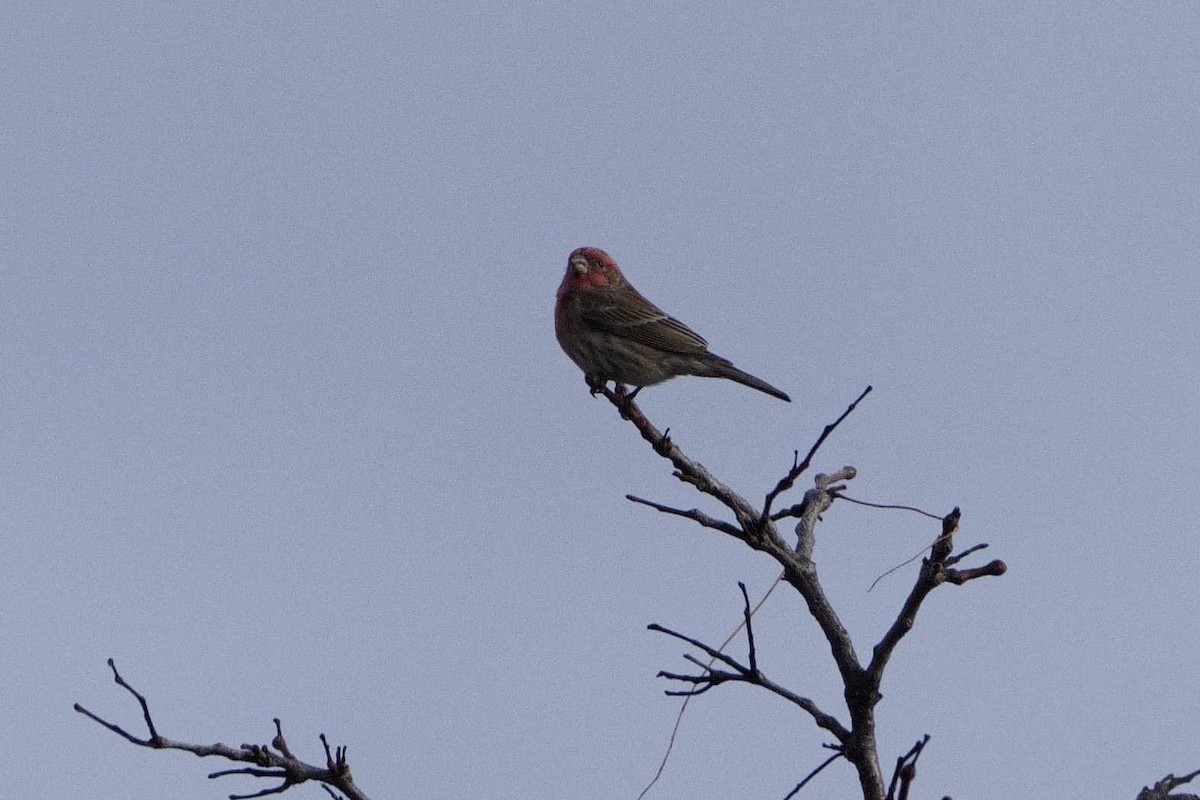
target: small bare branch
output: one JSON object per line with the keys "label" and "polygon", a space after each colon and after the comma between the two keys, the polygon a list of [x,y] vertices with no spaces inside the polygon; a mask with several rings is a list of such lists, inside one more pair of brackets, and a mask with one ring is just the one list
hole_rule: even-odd
{"label": "small bare branch", "polygon": [[772,505],[778,496],[792,487],[799,476],[808,469],[814,456],[826,440],[836,429],[856,408],[861,401],[872,391],[873,387],[869,385],[846,409],[835,421],[825,426],[821,434],[811,447],[803,461],[797,462],[798,450],[794,455],[793,465],[788,472],[766,496],[761,514],[762,519],[770,518]]}
{"label": "small bare branch", "polygon": [[[916,776],[916,764],[925,746],[931,738],[926,733],[907,753],[898,758],[887,794],[887,800],[907,800],[910,787]],[[899,787],[899,795],[895,794]]]}
{"label": "small bare branch", "polygon": [[962,512],[957,507],[943,518],[942,534],[933,542],[930,555],[923,563],[916,582],[896,619],[875,647],[872,660],[867,669],[868,674],[877,687],[882,678],[883,670],[899,642],[914,626],[917,613],[926,596],[941,583],[948,582],[958,585],[979,577],[1004,575],[1007,568],[1003,561],[994,561],[983,567],[965,570],[950,569],[946,564],[957,563],[968,554],[983,549],[978,545],[973,546],[957,556],[952,556],[953,535],[957,531]]}
{"label": "small bare branch", "polygon": [[287,758],[295,758],[289,749],[282,731],[281,722],[279,718],[272,718],[276,729],[276,735],[272,741],[271,746],[278,750]]}
{"label": "small bare branch", "polygon": [[1200,770],[1178,777],[1170,773],[1152,787],[1144,787],[1137,796],[1136,800],[1197,800],[1198,796],[1193,794],[1171,794],[1172,790],[1188,783],[1200,775]]}
{"label": "small bare branch", "polygon": [[[668,742],[654,776],[642,790],[635,800],[642,800],[647,795],[663,774],[671,755],[685,714],[691,699],[691,695],[685,695],[676,716]],[[781,583],[784,578],[781,574],[774,581],[750,612],[752,616],[757,612]],[[721,652],[729,645],[746,624],[744,620],[727,637],[717,649]],[[715,662],[715,658],[702,667],[707,671]]]}
{"label": "small bare branch", "polygon": [[[745,605],[744,615],[748,641],[750,666],[746,666],[715,648],[693,638],[656,624],[649,625],[648,630],[663,633],[686,642],[706,653],[713,661],[706,665],[693,656],[684,655],[685,659],[702,668],[699,675],[690,675],[660,671],[657,676],[690,684],[695,688],[683,690],[667,690],[666,694],[673,696],[692,696],[700,694],[715,686],[728,682],[744,682],[767,689],[804,710],[813,718],[817,725],[832,734],[843,744],[849,741],[850,731],[834,717],[824,712],[810,699],[799,695],[767,678],[757,667],[757,655],[754,648],[752,631],[748,619],[751,614],[748,598],[743,584],[742,589]],[[731,671],[713,669],[711,664],[718,661],[729,667]]]}
{"label": "small bare branch", "polygon": [[982,577],[996,577],[1004,575],[1007,571],[1006,562],[996,559],[981,567],[961,570],[953,569],[946,569],[944,573],[945,582],[956,585],[961,585],[971,580]]}
{"label": "small bare branch", "polygon": [[345,800],[367,800],[367,796],[355,785],[345,758],[345,746],[336,748],[336,756],[332,756],[324,734],[319,735],[326,751],[327,767],[323,768],[308,764],[294,757],[287,745],[279,719],[274,719],[276,733],[270,745],[242,744],[238,749],[222,744],[205,745],[186,743],[165,738],[157,732],[146,698],[123,679],[112,660],[108,659],[115,682],[135,697],[140,705],[149,736],[143,739],[100,717],[76,702],[75,710],[132,743],[146,748],[179,750],[203,757],[214,756],[253,766],[221,770],[208,774],[210,779],[234,775],[245,775],[257,778],[278,779],[278,784],[250,794],[230,795],[231,800],[242,800],[282,793],[292,787],[311,780],[320,783],[335,797],[334,788],[343,794]]}
{"label": "small bare branch", "polygon": [[621,416],[632,423],[644,440],[650,443],[656,453],[671,462],[675,469],[674,477],[695,487],[700,491],[713,497],[733,512],[743,530],[753,530],[757,528],[757,513],[749,503],[729,487],[717,479],[701,464],[685,455],[668,436],[669,430],[661,432],[648,420],[634,401],[635,392],[629,393],[619,384],[614,391],[604,386],[596,387],[596,391],[604,395],[617,409]]}
{"label": "small bare branch", "polygon": [[[846,487],[838,484],[842,481],[853,480],[857,475],[857,470],[852,466],[845,466],[833,474],[818,473],[814,478],[814,485],[816,490],[826,493],[830,499],[845,497],[842,493]],[[810,497],[807,491],[805,496],[800,503],[773,513],[770,518],[774,521],[790,517],[803,517],[810,507]]]}
{"label": "small bare branch", "polygon": [[976,552],[986,549],[989,545],[986,543],[979,543],[964,550],[945,559],[945,565],[950,566],[955,564]]}
{"label": "small bare branch", "polygon": [[[740,671],[748,671],[733,659],[718,650],[690,637],[652,622],[647,626],[648,630],[665,634],[686,642],[697,648],[702,650],[712,658]],[[710,666],[700,665],[706,670],[711,671]]]}
{"label": "small bare branch", "polygon": [[744,533],[737,527],[727,522],[712,517],[702,512],[698,509],[683,510],[667,506],[632,495],[626,495],[626,499],[636,503],[643,504],[661,512],[678,516],[693,520],[705,527],[720,531],[741,540],[745,539]]}
{"label": "small bare branch", "polygon": [[846,757],[843,748],[839,745],[827,745],[825,746],[835,750],[833,754],[814,769],[791,790],[782,800],[790,800],[797,795],[799,791],[835,760]]}
{"label": "small bare branch", "polygon": [[953,536],[957,532],[961,518],[961,508],[955,507],[942,521],[942,534],[933,544],[931,551],[931,560],[944,564],[946,560],[950,555],[953,548]]}
{"label": "small bare branch", "polygon": [[752,611],[746,587],[744,582],[739,581],[738,585],[744,600],[744,605],[743,622],[746,632],[748,647],[748,656],[751,672],[758,673],[756,650],[753,631],[752,620]]}
{"label": "small bare branch", "polygon": [[804,564],[811,563],[813,549],[815,545],[816,524],[821,520],[823,513],[829,509],[840,491],[845,487],[839,483],[851,480],[857,476],[857,470],[851,466],[846,466],[831,475],[819,474],[814,478],[814,488],[806,491],[801,503],[793,508],[799,520],[794,528],[797,540],[795,551]]}

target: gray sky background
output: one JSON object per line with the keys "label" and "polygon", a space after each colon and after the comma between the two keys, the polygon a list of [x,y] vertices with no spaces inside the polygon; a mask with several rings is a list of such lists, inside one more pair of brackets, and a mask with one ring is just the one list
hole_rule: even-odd
{"label": "gray sky background", "polygon": [[[644,631],[651,621],[719,642],[739,619],[738,579],[761,594],[777,569],[736,542],[626,502],[626,492],[709,511],[601,400],[592,399],[552,336],[552,299],[571,248],[604,246],[645,294],[708,337],[714,350],[793,395],[790,406],[728,382],[685,378],[643,393],[643,409],[685,449],[736,488],[757,498],[868,383],[877,390],[824,448],[816,468],[858,467],[853,497],[965,512],[960,544],[988,542],[1010,574],[935,593],[893,663],[878,712],[887,762],[929,732],[919,794],[963,798],[1133,797],[1145,782],[1200,766],[1196,518],[1200,517],[1200,251],[1200,10],[1193,4],[704,5],[488,4],[421,10],[393,5],[8,5],[3,13],[0,279],[3,578],[0,589],[2,735],[10,797],[216,798],[262,786],[203,778],[220,764],[135,749],[71,711],[76,701],[136,729],[138,708],[109,681],[108,656],[150,697],[163,734],[192,741],[268,741],[278,715],[297,753],[319,760],[318,731],[347,746],[357,780],[374,798],[633,798],[654,772],[677,709],[654,672],[685,667],[680,644]],[[761,692],[734,686],[694,703],[655,799],[781,796],[825,756],[811,720]],[[866,593],[873,578],[931,541],[936,522],[843,504],[828,513],[816,550],[826,584],[867,654],[913,582],[915,564]],[[827,649],[796,596],[782,592],[760,613],[760,664],[769,675],[840,714],[839,689]],[[827,771],[802,797],[846,798],[856,784],[842,764]]]}

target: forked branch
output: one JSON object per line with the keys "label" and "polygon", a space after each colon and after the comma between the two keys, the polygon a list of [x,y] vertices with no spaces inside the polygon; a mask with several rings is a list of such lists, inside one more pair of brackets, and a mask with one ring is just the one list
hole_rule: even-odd
{"label": "forked branch", "polygon": [[1200,796],[1193,794],[1172,794],[1172,791],[1180,786],[1187,784],[1200,775],[1200,770],[1192,772],[1178,777],[1170,773],[1152,787],[1143,787],[1136,800],[1200,800]]}
{"label": "forked branch", "polygon": [[695,696],[725,682],[742,682],[759,686],[781,697],[807,712],[821,728],[830,732],[842,746],[849,742],[852,734],[837,718],[821,710],[813,700],[799,695],[767,678],[758,667],[752,620],[751,607],[744,583],[739,582],[744,604],[743,616],[748,648],[748,665],[744,665],[735,659],[698,640],[656,624],[649,625],[648,629],[682,640],[702,651],[713,659],[727,666],[728,670],[716,669],[691,655],[684,655],[685,659],[699,667],[701,671],[694,675],[659,671],[658,677],[690,684],[692,688],[681,690],[667,690],[666,694],[674,696]]}
{"label": "forked branch", "polygon": [[908,800],[910,787],[916,776],[916,764],[925,746],[931,738],[927,733],[905,754],[898,758],[887,794],[887,800]]}
{"label": "forked branch", "polygon": [[[836,736],[838,753],[855,767],[866,800],[895,800],[906,797],[915,773],[915,765],[927,738],[900,759],[890,788],[885,790],[876,743],[874,709],[881,698],[880,688],[887,663],[904,636],[911,630],[924,597],[943,582],[961,585],[980,577],[1003,575],[1007,567],[998,559],[981,567],[959,568],[958,563],[987,545],[975,545],[955,554],[953,540],[962,515],[957,507],[942,519],[942,532],[934,542],[903,607],[873,651],[870,663],[864,666],[857,655],[851,637],[823,589],[813,557],[816,524],[857,474],[849,465],[833,473],[815,475],[814,485],[797,504],[775,511],[775,504],[811,466],[821,446],[872,390],[869,386],[831,423],[827,424],[802,460],[795,450],[792,464],[757,508],[685,453],[647,419],[623,385],[612,389],[596,387],[652,446],[656,453],[672,462],[675,477],[719,501],[734,517],[734,523],[695,509],[682,509],[627,495],[630,500],[724,533],[772,556],[783,569],[782,578],[800,594],[827,641],[842,679],[849,720],[846,724],[819,708],[810,700],[767,679],[758,666],[748,600],[743,589],[749,664],[744,664],[701,641],[655,624],[649,628],[689,643],[712,659],[707,664],[691,654],[684,657],[701,669],[696,675],[662,671],[658,675],[687,684],[691,688],[666,692],[691,698],[723,683],[740,682],[760,686],[805,710],[821,728]],[[797,547],[789,547],[778,533],[777,522],[796,517]]]}

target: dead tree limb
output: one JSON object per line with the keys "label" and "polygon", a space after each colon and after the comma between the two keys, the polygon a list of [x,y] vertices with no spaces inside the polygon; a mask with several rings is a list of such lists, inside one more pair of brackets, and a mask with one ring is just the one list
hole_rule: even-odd
{"label": "dead tree limb", "polygon": [[[942,583],[961,585],[980,577],[1003,575],[1007,567],[999,559],[979,567],[960,569],[958,563],[987,545],[975,545],[955,554],[952,541],[962,515],[958,507],[942,518],[942,532],[923,561],[915,583],[894,622],[873,649],[869,663],[861,662],[851,637],[826,594],[813,559],[816,524],[857,473],[849,465],[832,474],[816,474],[813,486],[796,505],[774,511],[775,504],[811,466],[820,448],[872,390],[869,386],[831,423],[826,426],[802,460],[795,450],[792,464],[757,507],[692,458],[648,420],[624,386],[597,388],[637,430],[658,455],[672,463],[674,477],[718,501],[733,516],[732,522],[696,509],[684,510],[630,495],[630,500],[668,514],[689,519],[706,528],[716,530],[772,557],[782,567],[783,579],[799,593],[824,636],[842,680],[848,721],[841,721],[806,698],[767,679],[758,667],[748,615],[746,626],[750,664],[743,664],[701,641],[655,624],[650,629],[678,638],[704,652],[724,667],[709,666],[692,656],[684,657],[702,669],[696,676],[660,671],[660,676],[690,684],[691,688],[667,692],[691,697],[727,682],[743,682],[761,686],[806,711],[820,727],[836,737],[838,753],[854,766],[865,800],[894,800],[896,790],[906,795],[924,742],[904,757],[906,771],[894,777],[890,792],[884,784],[877,747],[874,709],[882,697],[880,690],[884,671],[898,644],[912,628],[923,600]],[[790,547],[780,534],[776,523],[796,517],[797,546]]]}
{"label": "dead tree limb", "polygon": [[200,757],[213,756],[251,766],[216,771],[207,776],[212,779],[234,775],[241,775],[279,781],[275,785],[247,794],[230,794],[230,800],[243,800],[275,794],[281,794],[294,786],[310,781],[318,782],[335,798],[340,796],[349,800],[368,800],[367,796],[354,783],[346,757],[346,748],[342,746],[331,748],[324,734],[319,736],[325,751],[325,765],[321,767],[303,762],[292,754],[283,734],[280,719],[274,719],[275,735],[269,744],[243,744],[236,748],[219,743],[210,745],[193,744],[169,739],[159,734],[145,697],[124,680],[112,659],[107,662],[112,671],[115,683],[131,694],[139,704],[147,731],[147,737],[140,737],[90,711],[76,702],[75,710],[135,745],[152,749],[185,751]]}
{"label": "dead tree limb", "polygon": [[1200,769],[1177,778],[1174,774],[1169,774],[1159,781],[1152,787],[1144,787],[1137,796],[1136,800],[1200,800],[1200,795],[1192,794],[1171,794],[1174,789],[1191,782],[1195,778],[1200,775]]}

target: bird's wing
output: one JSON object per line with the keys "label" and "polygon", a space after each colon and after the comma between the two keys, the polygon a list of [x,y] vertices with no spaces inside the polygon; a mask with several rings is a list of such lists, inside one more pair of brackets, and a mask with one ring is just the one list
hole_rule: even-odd
{"label": "bird's wing", "polygon": [[627,286],[619,297],[604,298],[594,297],[595,301],[584,308],[584,319],[600,329],[665,351],[685,353],[708,350],[706,340],[678,320],[668,315],[633,289]]}

